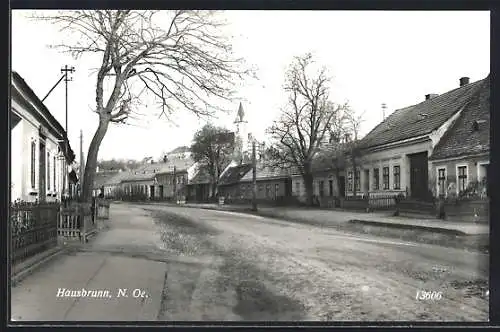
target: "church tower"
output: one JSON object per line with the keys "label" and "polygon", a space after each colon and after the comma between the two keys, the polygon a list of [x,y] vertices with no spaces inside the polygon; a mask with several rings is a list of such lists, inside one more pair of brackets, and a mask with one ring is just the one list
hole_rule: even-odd
{"label": "church tower", "polygon": [[249,156],[248,145],[248,139],[249,135],[248,133],[247,122],[245,118],[245,113],[242,104],[240,102],[236,117],[234,122],[235,126],[235,151],[234,160],[239,163],[247,161]]}

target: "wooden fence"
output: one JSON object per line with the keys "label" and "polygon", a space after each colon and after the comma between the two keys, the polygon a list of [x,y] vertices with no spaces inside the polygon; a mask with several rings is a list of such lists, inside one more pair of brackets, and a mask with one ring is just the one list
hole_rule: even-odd
{"label": "wooden fence", "polygon": [[106,199],[100,198],[96,198],[94,202],[94,220],[97,224],[98,229],[100,229],[104,228],[108,226],[109,217],[110,201]]}
{"label": "wooden fence", "polygon": [[57,229],[58,235],[66,239],[74,240],[77,239],[85,242],[89,236],[97,232],[97,224],[92,216],[91,204],[74,202],[70,205],[65,207],[61,207],[60,214],[59,224]]}
{"label": "wooden fence", "polygon": [[10,205],[11,242],[11,263],[15,264],[23,260],[53,247],[57,246],[57,230],[58,214],[60,205],[57,203],[36,203],[18,202]]}
{"label": "wooden fence", "polygon": [[345,209],[363,210],[367,211],[380,210],[387,210],[394,209],[396,205],[396,201],[397,195],[380,195],[374,196],[370,195],[360,196],[347,196],[341,200],[341,207]]}

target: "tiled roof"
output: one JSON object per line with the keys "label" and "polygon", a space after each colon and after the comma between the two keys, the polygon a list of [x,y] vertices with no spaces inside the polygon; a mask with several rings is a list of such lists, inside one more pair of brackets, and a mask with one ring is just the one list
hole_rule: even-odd
{"label": "tiled roof", "polygon": [[[291,176],[292,172],[295,168],[290,167],[286,168],[269,166],[263,163],[257,163],[256,168],[256,177],[258,180],[267,179],[283,178]],[[247,182],[253,180],[253,174],[251,166],[249,171],[241,178],[240,182]]]}
{"label": "tiled roof", "polygon": [[189,179],[189,184],[210,184],[211,182],[211,180],[210,175],[206,167],[201,167],[196,174],[190,181]]}
{"label": "tiled roof", "polygon": [[120,172],[109,178],[107,180],[104,184],[105,185],[115,185],[120,184],[122,180],[127,178],[131,176],[130,173],[132,172],[128,171],[122,171],[124,172]]}
{"label": "tiled roof", "polygon": [[227,185],[239,182],[242,177],[246,174],[252,169],[252,165],[250,164],[241,164],[243,165],[234,166],[227,169],[227,170],[219,180],[219,185]]}
{"label": "tiled roof", "polygon": [[116,171],[105,171],[101,172],[96,172],[94,176],[94,181],[93,188],[96,189],[100,188],[106,184],[111,179],[117,175],[119,173]]}
{"label": "tiled roof", "polygon": [[[484,80],[480,88],[473,97],[470,102],[463,110],[460,116],[448,131],[444,134],[439,143],[435,147],[430,159],[441,159],[483,153],[489,151],[490,131],[490,82],[489,77]],[[479,121],[476,131],[473,127],[475,121]]]}
{"label": "tiled roof", "polygon": [[108,185],[113,184],[117,184],[122,182],[152,180],[158,174],[173,173],[174,165],[176,168],[176,172],[184,172],[195,163],[191,158],[178,159],[171,159],[166,163],[161,162],[150,164],[151,163],[145,164],[131,171],[123,172],[116,176],[110,179],[107,183]]}
{"label": "tiled roof", "polygon": [[381,145],[428,134],[438,128],[465,105],[484,80],[471,83],[450,91],[415,105],[400,109],[395,111],[363,138],[360,142],[360,147],[365,148]]}

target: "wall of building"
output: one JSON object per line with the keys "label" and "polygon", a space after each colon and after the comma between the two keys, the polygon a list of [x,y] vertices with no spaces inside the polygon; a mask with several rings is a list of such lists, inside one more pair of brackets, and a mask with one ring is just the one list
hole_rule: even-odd
{"label": "wall of building", "polygon": [[[21,117],[21,120],[11,132],[11,175],[11,201],[19,200],[30,201],[41,200],[50,201],[61,200],[64,177],[64,171],[67,166],[66,162],[62,155],[58,152],[59,148],[58,139],[49,131],[45,129],[46,137],[45,141],[46,157],[45,187],[46,194],[44,198],[40,197],[40,190],[39,186],[40,174],[39,169],[40,153],[40,138],[39,131],[40,123],[33,115],[22,107],[13,98],[12,103],[12,111]],[[35,141],[35,182],[33,187],[31,182],[31,143]],[[55,164],[53,158],[56,157]]]}
{"label": "wall of building", "polygon": [[[406,195],[407,189],[410,191],[410,160],[408,155],[427,151],[429,157],[432,152],[432,143],[429,139],[428,141],[389,148],[383,150],[365,153],[359,162],[358,169],[360,172],[360,190],[356,194],[364,194],[368,193],[374,196],[380,195],[395,194],[401,193]],[[349,189],[349,172],[353,172],[353,168],[348,166],[345,171],[346,187],[346,196],[353,196],[353,191]],[[400,166],[400,189],[394,189],[394,166]],[[383,189],[383,167],[389,167],[389,189]],[[379,168],[379,190],[375,189],[375,184],[374,169]],[[368,170],[368,179],[366,175],[365,170]],[[431,170],[429,165],[429,175]]]}
{"label": "wall of building", "polygon": [[[429,172],[429,177],[432,189],[435,195],[439,194],[438,179],[438,169],[443,168],[445,169],[445,178],[446,176],[445,188],[447,189],[452,182],[454,185],[455,193],[459,193],[457,167],[462,166],[467,166],[467,176],[466,183],[469,184],[470,182],[481,181],[486,174],[484,166],[489,164],[489,156],[486,155],[472,157],[456,158],[438,161],[431,161],[430,164],[431,172]],[[443,193],[447,194],[446,189]]]}
{"label": "wall of building", "polygon": [[[337,176],[332,172],[327,172],[323,173],[314,174],[313,179],[313,195],[320,197],[321,195],[321,188],[323,188],[323,196],[340,197],[338,181]],[[298,198],[300,201],[305,202],[307,198],[304,181],[301,175],[296,175],[292,177],[292,195]],[[332,181],[332,191],[330,194],[330,181]]]}

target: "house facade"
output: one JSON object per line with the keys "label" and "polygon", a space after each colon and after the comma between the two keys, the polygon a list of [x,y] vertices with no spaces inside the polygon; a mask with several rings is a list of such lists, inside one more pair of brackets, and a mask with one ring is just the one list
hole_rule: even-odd
{"label": "house facade", "polygon": [[11,86],[10,132],[11,133],[10,146],[11,162],[10,173],[11,201],[19,200],[32,202],[61,201],[63,197],[69,196],[74,192],[76,177],[74,170],[74,163],[75,157],[68,140],[66,132],[24,80],[18,73],[12,71]]}
{"label": "house facade", "polygon": [[[290,169],[286,168],[274,167],[266,165],[264,161],[259,161],[256,166],[256,185],[257,183],[256,198],[259,201],[271,201],[286,200],[292,197],[292,182]],[[244,200],[251,200],[253,197],[253,171],[251,167],[250,170],[240,179],[240,198]]]}
{"label": "house facade", "polygon": [[346,169],[346,195],[351,197],[355,193],[375,197],[379,195],[395,195],[400,194],[419,200],[428,200],[433,198],[433,166],[428,160],[444,136],[455,123],[460,118],[482,87],[484,80],[470,83],[468,78],[464,77],[460,79],[459,87],[455,89],[440,95],[430,94],[426,95],[424,101],[418,104],[401,109],[395,111],[356,144],[361,156],[356,158],[356,169],[350,161]]}
{"label": "house facade", "polygon": [[170,200],[188,196],[187,184],[190,178],[194,177],[197,166],[189,156],[184,155],[170,158],[166,158],[161,162],[150,162],[132,171],[122,172],[111,178],[103,185],[106,196],[120,196],[125,199],[129,198],[155,200]]}
{"label": "house facade", "polygon": [[481,196],[487,196],[487,181],[490,156],[489,157],[490,148],[489,144],[490,138],[490,81],[488,76],[482,83],[480,87],[451,128],[447,131],[435,148],[430,158],[430,170],[431,188],[435,196],[459,195],[468,189],[476,189]]}

